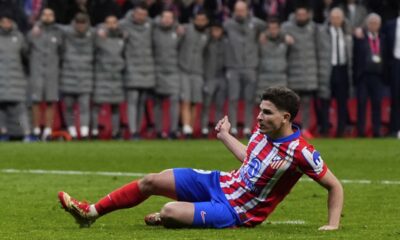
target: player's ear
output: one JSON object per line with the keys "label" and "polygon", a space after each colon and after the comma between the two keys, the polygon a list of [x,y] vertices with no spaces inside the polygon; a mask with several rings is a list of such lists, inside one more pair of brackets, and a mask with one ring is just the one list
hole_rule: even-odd
{"label": "player's ear", "polygon": [[291,114],[288,112],[283,112],[283,123],[289,123],[291,118]]}

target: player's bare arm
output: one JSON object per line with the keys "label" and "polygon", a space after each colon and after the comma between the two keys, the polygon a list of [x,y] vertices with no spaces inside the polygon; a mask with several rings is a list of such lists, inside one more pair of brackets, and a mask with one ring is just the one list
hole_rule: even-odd
{"label": "player's bare arm", "polygon": [[328,224],[321,227],[320,226],[319,230],[338,230],[340,223],[340,219],[343,205],[343,201],[344,195],[342,186],[338,179],[336,178],[330,170],[328,170],[324,177],[323,177],[317,182],[323,187],[328,190]]}
{"label": "player's bare arm", "polygon": [[227,116],[226,116],[220,120],[217,124],[215,128],[215,129],[218,133],[217,138],[222,141],[225,146],[230,150],[239,161],[243,162],[243,161],[246,157],[246,146],[229,133],[231,126],[231,125]]}

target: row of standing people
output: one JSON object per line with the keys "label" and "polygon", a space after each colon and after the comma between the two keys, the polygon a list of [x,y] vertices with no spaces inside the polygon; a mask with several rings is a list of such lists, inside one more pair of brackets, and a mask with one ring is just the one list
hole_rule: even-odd
{"label": "row of standing people", "polygon": [[[15,71],[13,75],[3,76],[11,83],[2,89],[5,94],[2,99],[3,106],[26,101],[23,71],[18,54],[22,51],[30,55],[30,86],[33,114],[34,134],[40,134],[39,121],[39,102],[47,102],[47,121],[42,136],[50,136],[55,103],[59,100],[59,91],[66,105],[65,121],[72,136],[77,136],[77,130],[74,126],[73,105],[77,101],[80,106],[80,136],[88,136],[92,125],[91,135],[97,135],[97,114],[102,103],[112,103],[114,136],[119,133],[119,104],[126,99],[128,103],[128,115],[130,131],[133,137],[137,137],[143,116],[146,98],[151,94],[155,98],[156,130],[160,137],[164,137],[161,118],[169,115],[169,135],[176,138],[180,113],[184,134],[192,135],[196,103],[203,103],[202,132],[208,134],[209,105],[215,99],[218,114],[222,114],[223,103],[227,97],[229,101],[229,115],[233,125],[232,133],[237,135],[237,106],[242,94],[245,104],[245,120],[243,134],[250,134],[253,122],[253,109],[257,92],[267,86],[286,85],[300,93],[302,97],[304,134],[308,135],[311,98],[315,96],[319,99],[321,132],[327,131],[327,111],[332,92],[339,104],[339,125],[337,135],[343,134],[347,116],[347,102],[353,61],[352,32],[356,32],[358,44],[354,49],[355,54],[370,52],[371,56],[354,59],[372,59],[368,62],[354,61],[356,75],[361,103],[365,102],[368,93],[378,88],[375,80],[359,80],[372,74],[368,70],[377,68],[381,77],[384,54],[384,47],[372,47],[384,41],[369,40],[380,28],[373,29],[370,25],[379,25],[379,16],[373,14],[368,18],[366,31],[346,28],[343,12],[339,9],[332,10],[327,24],[319,25],[312,22],[309,9],[302,6],[297,8],[292,18],[280,28],[279,21],[271,20],[267,25],[262,21],[249,15],[247,5],[241,1],[235,5],[234,16],[222,25],[213,23],[210,32],[207,28],[208,20],[206,15],[199,11],[192,24],[181,26],[175,22],[173,12],[166,10],[156,22],[148,19],[146,6],[138,5],[120,22],[113,16],[108,17],[105,23],[92,30],[86,15],[78,14],[70,26],[59,26],[54,24],[54,13],[49,9],[43,11],[41,22],[34,27],[27,37],[27,45],[23,44],[23,36],[13,29],[12,21],[8,21],[10,26],[7,32],[7,18],[2,17],[1,26],[3,34],[13,46],[4,45],[4,51],[9,51],[16,66],[3,66],[1,73]],[[162,102],[167,98],[170,102],[170,114],[161,114]],[[19,118],[26,134],[30,134],[27,116]],[[359,120],[359,134],[363,135],[365,122]],[[365,106],[360,104],[359,116],[365,115]],[[90,98],[94,102],[90,124]],[[17,110],[22,113],[23,104],[18,104]],[[4,123],[1,131],[5,136],[7,131]],[[367,45],[361,43],[362,39],[366,39]],[[379,134],[379,121],[377,129],[374,133]],[[365,68],[366,64],[371,64],[372,68]],[[17,92],[9,91],[15,88]]]}

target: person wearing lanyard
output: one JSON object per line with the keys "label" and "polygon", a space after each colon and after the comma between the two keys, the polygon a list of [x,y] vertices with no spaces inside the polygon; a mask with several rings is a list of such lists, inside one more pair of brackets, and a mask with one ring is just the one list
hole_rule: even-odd
{"label": "person wearing lanyard", "polygon": [[384,35],[380,34],[381,20],[380,16],[374,13],[367,15],[366,24],[367,27],[362,38],[355,40],[354,47],[355,45],[354,68],[355,74],[354,81],[357,92],[357,128],[359,137],[365,137],[366,116],[366,112],[368,97],[371,101],[372,111],[372,129],[374,137],[380,137],[381,117],[382,82],[383,78],[384,60],[385,53],[384,48]]}

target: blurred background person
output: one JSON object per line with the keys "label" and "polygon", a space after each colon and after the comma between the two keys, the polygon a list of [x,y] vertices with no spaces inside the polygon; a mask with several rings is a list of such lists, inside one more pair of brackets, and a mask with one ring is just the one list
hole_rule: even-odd
{"label": "blurred background person", "polygon": [[[224,62],[226,40],[224,36],[224,31],[221,23],[216,21],[210,24],[210,40],[205,49],[204,64],[204,68],[203,105],[201,117],[201,132],[203,137],[207,137],[209,135],[210,111],[213,103],[215,106],[215,113],[214,120],[222,119],[224,113],[223,109],[227,94],[227,85],[225,75],[225,60]],[[211,124],[213,127],[215,124]]]}
{"label": "blurred background person", "polygon": [[355,80],[354,78],[357,94],[357,128],[359,137],[364,137],[365,135],[367,99],[371,99],[372,115],[372,127],[374,137],[380,137],[381,119],[381,105],[383,86],[383,79],[385,59],[385,37],[380,33],[381,23],[381,17],[373,12],[366,17],[366,27],[363,38],[360,39],[356,38],[354,42],[354,58]]}
{"label": "blurred background person", "polygon": [[229,118],[232,124],[231,132],[234,136],[238,134],[237,118],[238,112],[238,102],[242,93],[245,104],[245,114],[243,134],[250,137],[254,116],[253,111],[255,90],[257,82],[257,68],[259,63],[258,48],[258,39],[261,33],[265,28],[265,23],[261,20],[251,16],[249,10],[247,3],[243,1],[238,1],[235,5],[233,17],[224,23],[224,28],[226,32],[227,38],[226,63],[227,69],[229,108]]}
{"label": "blurred background person", "polygon": [[120,131],[120,104],[124,101],[123,82],[123,76],[122,74],[125,66],[125,62],[123,57],[123,53],[125,46],[125,37],[122,30],[120,29],[117,17],[114,15],[110,15],[105,20],[104,24],[98,30],[95,41],[95,56],[93,102],[92,115],[92,129],[91,133],[94,138],[98,137],[99,131],[98,120],[99,114],[102,104],[111,104],[112,134],[112,139],[122,139],[122,134]]}
{"label": "blurred background person", "polygon": [[260,60],[258,72],[258,81],[256,91],[255,100],[257,105],[259,104],[261,95],[267,87],[287,86],[287,58],[288,46],[285,40],[285,35],[281,32],[279,20],[276,18],[272,18],[267,21],[267,26],[266,30],[263,34],[265,35],[265,39],[260,40]]}
{"label": "blurred background person", "polygon": [[24,141],[30,141],[30,127],[28,119],[26,106],[27,96],[27,81],[22,62],[22,56],[27,54],[27,45],[21,32],[17,29],[16,25],[13,21],[11,15],[7,15],[7,13],[2,13],[0,16],[0,141],[6,141],[9,139],[8,124],[12,121],[17,122],[19,126],[21,126],[24,136]]}
{"label": "blurred background person", "polygon": [[395,19],[388,22],[385,28],[385,32],[387,43],[387,53],[388,57],[387,68],[387,72],[390,73],[388,81],[389,83],[391,94],[391,106],[390,129],[390,135],[395,136],[400,139],[400,11],[399,16]]}
{"label": "blurred background person", "polygon": [[288,35],[290,45],[288,55],[288,87],[296,91],[301,97],[301,117],[302,133],[305,138],[311,139],[313,136],[310,130],[311,124],[311,115],[312,99],[318,89],[319,85],[317,74],[318,74],[317,49],[317,26],[311,19],[311,14],[308,4],[300,3],[296,7],[295,13],[293,19],[290,19],[282,25],[282,31]]}
{"label": "blurred background person", "polygon": [[[147,5],[143,3],[135,6],[133,10],[127,13],[126,17],[120,22],[121,28],[127,33],[127,41],[124,53],[126,61],[126,69],[124,72],[124,86],[127,97],[128,111],[128,117],[130,133],[132,139],[140,139],[140,131],[142,124],[145,111],[146,111],[148,117],[150,111],[147,107],[146,101],[154,94],[155,81],[153,49],[153,41],[152,37],[153,29],[153,22],[148,16]],[[147,123],[149,124],[151,118],[147,117]]]}
{"label": "blurred background person", "polygon": [[285,13],[284,13],[286,6],[287,1],[285,0],[253,0],[252,3],[254,16],[264,20],[274,18],[279,20],[279,22],[283,22],[285,19]]}
{"label": "blurred background person", "polygon": [[351,28],[352,33],[358,35],[360,34],[358,32],[362,31],[363,26],[365,22],[365,19],[368,13],[365,5],[362,4],[356,0],[344,0],[344,1],[340,6],[340,7],[344,12],[346,18]]}
{"label": "blurred background person", "polygon": [[61,81],[60,88],[64,103],[65,103],[65,122],[68,128],[68,131],[72,138],[77,138],[78,134],[75,124],[74,109],[74,104],[78,102],[79,106],[80,134],[81,138],[87,138],[89,134],[90,112],[90,96],[93,90],[94,54],[94,39],[95,35],[90,26],[89,16],[83,13],[78,13],[71,24],[65,28],[63,34],[64,38],[62,62]]}
{"label": "blurred background person", "polygon": [[400,1],[398,0],[362,0],[363,4],[366,5],[367,8],[369,12],[373,12],[378,14],[381,18],[382,20],[382,24],[386,24],[387,21],[395,19],[397,17],[400,6]]}
{"label": "blurred background person", "polygon": [[[42,11],[40,20],[29,33],[27,37],[30,51],[30,77],[29,75],[32,105],[33,134],[38,137],[41,137],[43,141],[51,138],[53,124],[56,107],[56,105],[59,100],[59,91],[60,59],[62,44],[62,33],[58,26],[55,23],[55,16],[53,10],[46,8]],[[41,106],[42,101],[45,103],[44,114],[44,128],[42,133],[41,124],[41,119],[42,115]]]}
{"label": "blurred background person", "polygon": [[[153,32],[153,40],[155,63],[156,88],[155,89],[156,96],[155,103],[155,120],[157,136],[159,138],[165,138],[169,137],[173,139],[178,138],[179,108],[179,100],[181,92],[181,77],[178,63],[179,55],[179,47],[181,36],[177,32],[177,25],[174,12],[170,10],[164,10],[161,15],[159,20]],[[169,100],[169,132],[168,134],[163,131],[163,121],[168,114],[162,114],[164,100]]]}
{"label": "blurred background person", "polygon": [[198,11],[195,16],[192,23],[187,24],[183,28],[183,34],[179,50],[179,64],[181,72],[181,120],[183,127],[182,132],[187,137],[192,137],[194,125],[197,115],[197,105],[203,102],[203,95],[202,91],[204,82],[204,50],[208,42],[209,37],[208,34],[207,29],[209,21],[205,11]]}
{"label": "blurred background person", "polygon": [[319,34],[318,49],[319,79],[320,85],[318,93],[319,97],[317,104],[317,113],[320,117],[320,132],[322,136],[327,136],[330,128],[329,117],[331,99],[335,99],[337,104],[337,122],[336,137],[343,137],[344,135],[348,116],[347,103],[349,96],[349,90],[351,82],[352,70],[352,63],[353,47],[351,27],[346,24],[343,11],[339,8],[333,8],[330,13],[329,21],[321,27]]}
{"label": "blurred background person", "polygon": [[[21,33],[26,33],[30,28],[29,20],[27,16],[28,14],[32,12],[32,7],[31,5],[27,6],[27,9],[25,9],[25,2],[21,0],[0,0],[0,15],[3,15],[12,16],[13,20],[18,27],[19,31],[23,32]],[[37,14],[36,16],[39,14],[41,5],[37,6],[39,7],[35,7],[35,13]],[[26,0],[27,5],[30,1]]]}

